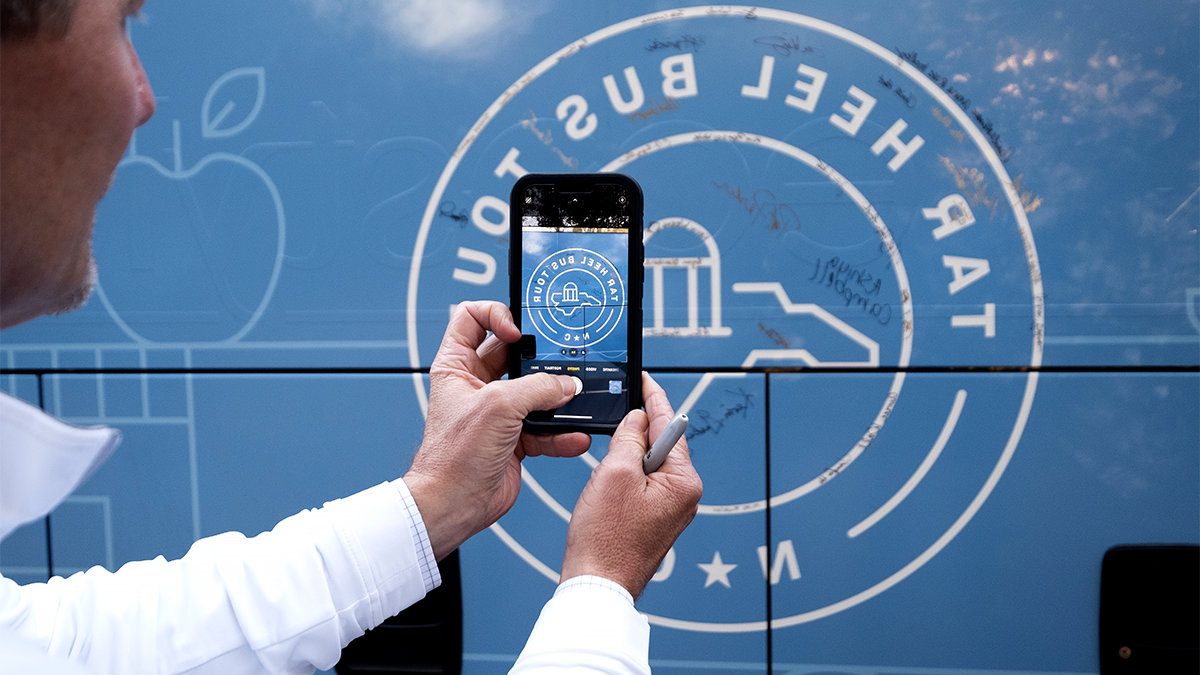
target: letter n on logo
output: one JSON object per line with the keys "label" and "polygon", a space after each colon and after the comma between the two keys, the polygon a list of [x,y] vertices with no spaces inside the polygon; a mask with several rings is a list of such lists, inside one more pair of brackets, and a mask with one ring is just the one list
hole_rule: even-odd
{"label": "letter n on logo", "polygon": [[[786,562],[790,580],[798,580],[801,576],[792,540],[783,540],[778,545],[773,564],[770,571],[770,581],[772,585],[778,584],[781,579],[784,566]],[[766,579],[768,571],[768,546],[760,546],[757,550],[762,570]]]}

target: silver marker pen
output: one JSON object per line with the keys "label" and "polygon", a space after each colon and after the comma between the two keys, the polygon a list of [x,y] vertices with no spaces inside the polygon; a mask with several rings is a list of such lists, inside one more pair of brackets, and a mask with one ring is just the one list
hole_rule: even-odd
{"label": "silver marker pen", "polygon": [[687,414],[679,414],[670,422],[653,444],[643,458],[643,469],[646,474],[652,473],[661,467],[669,453],[685,432],[688,422]]}

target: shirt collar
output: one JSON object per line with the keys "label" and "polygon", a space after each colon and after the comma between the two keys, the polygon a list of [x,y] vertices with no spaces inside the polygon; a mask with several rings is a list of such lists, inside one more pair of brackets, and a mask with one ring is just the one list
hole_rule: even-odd
{"label": "shirt collar", "polygon": [[94,473],[120,442],[121,436],[117,430],[101,426],[82,428],[61,422],[35,407],[0,392],[0,540],[22,525],[42,517],[50,512]]}

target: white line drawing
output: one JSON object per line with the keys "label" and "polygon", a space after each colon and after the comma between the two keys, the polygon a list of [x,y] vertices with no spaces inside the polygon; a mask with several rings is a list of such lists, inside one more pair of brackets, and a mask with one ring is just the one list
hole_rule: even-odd
{"label": "white line drawing", "polygon": [[[552,496],[548,493],[532,475],[523,462],[521,468],[521,474],[522,480],[538,497],[541,501],[550,506],[551,510],[555,513],[565,522],[569,523],[571,516],[571,511],[565,508]],[[592,457],[592,461],[598,466],[598,462]]]}
{"label": "white line drawing", "polygon": [[1075,336],[1048,336],[1044,339],[1046,344],[1061,345],[1133,345],[1137,344],[1146,345],[1195,344],[1200,343],[1200,335],[1117,335],[1113,336],[1105,335],[1079,335]]}
{"label": "white line drawing", "polygon": [[1200,193],[1200,186],[1194,191],[1163,221],[1168,224],[1180,211],[1182,211],[1187,204]]}
{"label": "white line drawing", "polygon": [[806,349],[755,350],[751,353],[757,352],[775,354],[781,352],[798,352],[797,357],[811,367],[856,367],[871,368],[879,366],[879,347],[878,343],[829,312],[819,305],[812,303],[793,303],[779,282],[740,282],[733,285],[734,293],[769,293],[774,295],[786,313],[812,316],[866,349],[869,355],[866,361],[847,361],[841,362],[821,361],[812,356]]}
{"label": "white line drawing", "polygon": [[47,572],[47,566],[37,566],[0,565],[0,569],[5,577],[11,578],[22,575],[35,575],[39,577],[45,577]]}
{"label": "white line drawing", "polygon": [[[53,402],[56,417],[62,418],[62,405],[60,379],[60,375],[56,374],[51,378],[53,397]],[[58,350],[51,352],[51,368],[56,371],[60,368]]]}
{"label": "white line drawing", "polygon": [[[9,354],[12,359],[15,353],[49,352],[53,354],[62,351],[120,350],[137,350],[142,353],[164,353],[170,350],[194,350],[217,351],[255,350],[259,351],[298,350],[371,349],[375,350],[404,349],[408,343],[403,340],[364,340],[358,341],[313,340],[309,341],[263,341],[228,343],[186,342],[155,342],[142,345],[126,342],[80,343],[48,343],[4,344],[0,350]],[[16,368],[16,364],[10,364],[11,368]]]}
{"label": "white line drawing", "polygon": [[534,569],[556,584],[560,581],[560,573],[547,566],[515,540],[497,521],[489,527],[505,544]]}
{"label": "white line drawing", "polygon": [[[150,418],[150,409],[149,402],[150,398],[149,391],[149,377],[147,373],[143,372],[140,377],[140,383],[142,403],[142,417],[146,418]],[[145,350],[139,350],[139,367],[143,370],[148,369],[148,360]]]}
{"label": "white line drawing", "polygon": [[[4,354],[8,369],[17,369],[17,354],[49,354],[50,369],[57,370],[61,367],[60,352],[94,352],[95,368],[103,367],[103,351],[137,352],[139,367],[144,369],[149,366],[149,353],[163,354],[176,350],[180,351],[185,369],[193,367],[193,351],[197,349],[225,351],[238,349],[267,350],[311,350],[340,349],[403,350],[407,345],[406,341],[342,341],[203,343],[93,343],[5,344],[0,350]],[[152,426],[186,426],[191,512],[191,529],[193,541],[201,538],[201,515],[198,470],[198,442],[196,434],[194,375],[189,373],[182,374],[186,399],[186,412],[184,416],[152,415],[148,373],[142,373],[139,377],[141,416],[109,415],[103,405],[107,395],[105,387],[107,380],[105,374],[96,374],[98,415],[79,416],[64,416],[60,373],[47,376],[47,410],[60,419],[78,425],[109,425],[119,428],[137,425]],[[8,375],[7,392],[16,395],[16,375]],[[45,574],[44,568],[39,568],[36,573]]]}
{"label": "white line drawing", "polygon": [[[810,153],[791,145],[769,137],[735,131],[703,131],[679,134],[655,140],[629,151],[601,168],[602,172],[620,170],[633,161],[664,149],[695,143],[718,142],[729,142],[758,146],[790,157],[819,172],[836,185],[859,207],[879,236],[895,272],[903,309],[904,330],[898,366],[907,367],[911,354],[913,327],[912,295],[904,265],[898,249],[885,223],[874,207],[854,185],[833,168]],[[835,318],[838,323],[846,324]]]}
{"label": "white line drawing", "polygon": [[[104,538],[105,542],[105,568],[110,572],[115,571],[114,558],[114,546],[112,520],[112,508],[110,495],[71,495],[64,500],[63,504],[91,504],[100,506],[102,513]],[[65,569],[56,567],[53,571],[54,575],[64,576],[77,570],[73,568],[69,571]]]}
{"label": "white line drawing", "polygon": [[[64,415],[62,392],[62,374],[53,374],[46,378],[49,386],[49,411],[61,420],[78,425],[110,425],[115,427],[176,425],[185,426],[188,440],[188,464],[191,510],[191,526],[193,542],[201,537],[201,533],[196,428],[193,374],[183,374],[186,402],[186,414],[182,416],[152,415],[150,408],[149,377],[146,373],[140,374],[141,416],[108,416],[104,403],[106,397],[104,373],[96,373],[95,378],[97,390],[97,415]],[[4,349],[8,354],[9,365],[15,363],[15,352],[36,353],[50,351],[51,369],[60,369],[60,352],[94,351],[95,368],[103,368],[103,351],[110,350],[127,352],[136,349],[141,367],[145,368],[148,362],[147,349],[124,343],[88,345],[6,345]],[[188,347],[183,349],[184,368],[192,368],[192,349]],[[71,375],[77,379],[81,375]],[[106,526],[111,530],[111,522]],[[111,510],[111,505],[104,507]]]}
{"label": "white line drawing", "polygon": [[[868,350],[868,359],[860,362],[820,362],[805,349],[752,350],[741,364],[741,368],[751,368],[761,360],[798,360],[813,368],[830,367],[861,367],[865,370],[879,365],[878,343],[858,331],[818,306],[806,303],[793,303],[779,283],[775,282],[733,284],[734,291],[741,293],[772,293],[788,314],[812,314]],[[879,433],[894,406],[905,378],[905,372],[895,374],[889,394],[875,419],[861,438],[845,455],[815,478],[787,492],[762,500],[736,504],[699,504],[698,513],[709,515],[733,515],[756,511],[785,504],[814,491],[841,473],[861,455]],[[715,379],[736,379],[746,377],[746,373],[705,373],[679,408],[679,413],[688,413]]]}
{"label": "white line drawing", "polygon": [[93,425],[140,425],[155,426],[188,424],[189,417],[183,416],[149,417],[123,416],[73,416],[63,416],[63,420],[80,426]]}
{"label": "white line drawing", "polygon": [[[17,393],[17,378],[15,373],[10,373],[6,379],[6,384],[4,385],[4,391],[12,396],[16,397]],[[7,368],[11,369],[15,369],[13,361],[13,355],[10,351],[8,354],[8,359]]]}
{"label": "white line drawing", "polygon": [[[283,265],[286,237],[286,222],[282,201],[277,188],[267,173],[255,163],[241,156],[223,152],[213,153],[206,156],[189,169],[183,170],[180,127],[178,120],[173,120],[174,169],[170,170],[154,159],[136,153],[136,131],[128,154],[118,165],[118,169],[124,165],[143,164],[150,167],[165,177],[176,180],[187,180],[204,170],[208,165],[218,162],[231,162],[249,170],[262,180],[273,201],[277,217],[277,244],[275,258],[270,277],[264,295],[248,321],[235,333],[222,341],[228,343],[235,343],[241,340],[261,319],[274,294]],[[108,313],[121,330],[138,344],[153,345],[161,344],[141,335],[122,319],[105,294],[101,281],[97,281],[95,288],[97,294]]]}
{"label": "white line drawing", "polygon": [[[199,540],[201,536],[197,449],[194,386],[193,373],[189,372],[184,375],[186,400],[189,471],[189,482],[191,497],[193,536],[193,540]],[[190,372],[192,365],[192,350],[184,350],[185,366]]]}
{"label": "white line drawing", "polygon": [[[838,602],[819,609],[772,621],[772,628],[781,628],[809,622],[834,614],[866,601],[885,591],[906,578],[934,557],[961,532],[987,500],[1007,468],[1027,422],[1037,384],[1039,373],[1035,371],[1030,373],[1026,383],[1025,393],[1015,424],[998,461],[985,483],[972,501],[949,529],[945,532],[927,549],[898,571],[863,591]],[[1034,354],[1040,357],[1040,350]]]}
{"label": "white line drawing", "polygon": [[[752,349],[740,366],[751,369],[761,361],[776,360],[797,360],[812,368],[859,367],[866,370],[879,366],[879,344],[814,303],[793,303],[779,282],[761,282],[757,283],[734,283],[733,290],[738,293],[768,293],[774,296],[787,314],[808,314],[825,323],[867,350],[867,359],[860,361],[823,362],[804,349]],[[815,478],[792,490],[770,498],[769,504],[773,507],[785,504],[813,491],[838,475],[857,459],[879,433],[894,406],[905,378],[903,372],[896,374],[890,391],[880,411],[866,432],[850,451],[831,467]],[[705,373],[676,411],[682,414],[688,414],[715,379],[741,379],[746,377],[746,372],[734,373]],[[733,504],[699,504],[698,513],[708,515],[733,515],[762,510],[768,507],[768,500]],[[547,505],[556,511],[563,508],[551,497],[535,490]],[[599,464],[588,451],[580,457],[592,469]]]}
{"label": "white line drawing", "polygon": [[1187,288],[1185,291],[1185,307],[1188,318],[1193,327],[1200,331],[1200,288]]}
{"label": "white line drawing", "polygon": [[[689,219],[676,217],[661,219],[651,224],[644,232],[643,245],[659,231],[670,228],[681,228],[698,236],[704,243],[708,253],[707,257],[689,258],[645,258],[643,267],[652,270],[653,327],[643,329],[643,336],[705,336],[722,337],[731,335],[733,329],[721,325],[721,309],[722,301],[720,252],[715,240],[705,227]],[[685,268],[687,275],[687,295],[688,327],[667,327],[664,323],[663,270]],[[711,325],[703,328],[699,326],[699,305],[698,270],[702,267],[708,269],[710,277]]]}
{"label": "white line drawing", "polygon": [[[683,133],[659,139],[633,149],[602,167],[601,171],[618,171],[633,161],[665,149],[693,143],[728,142],[759,146],[790,157],[819,172],[836,185],[857,205],[874,228],[890,258],[902,300],[904,327],[898,367],[907,367],[911,356],[913,329],[912,295],[903,261],[886,225],[874,207],[856,187],[836,170],[807,151],[769,137],[727,130]],[[734,284],[735,292],[773,292],[786,312],[812,314],[864,347],[872,354],[866,362],[822,363],[805,350],[753,350],[742,364],[743,369],[751,367],[761,359],[774,358],[798,360],[812,367],[878,367],[878,344],[817,305],[792,303],[779,283],[766,282],[761,284]],[[889,393],[874,422],[855,446],[835,464],[813,480],[790,491],[770,498],[770,506],[781,505],[811,492],[840,473],[859,456],[874,439],[893,409],[905,379],[905,372],[895,373]],[[723,505],[701,504],[698,512],[711,515],[744,513],[765,509],[769,500]],[[740,373],[705,374],[679,410],[687,413],[715,377],[742,377]]]}
{"label": "white line drawing", "polygon": [[[265,97],[265,69],[261,67],[246,67],[232,70],[219,77],[210,87],[203,100],[201,111],[201,133],[203,138],[221,138],[232,137],[249,127],[255,120],[262,109]],[[220,125],[235,107],[234,101],[228,101],[215,116],[210,116],[210,107],[215,96],[224,85],[233,80],[252,76],[257,79],[257,95],[252,108],[243,120],[236,124],[222,129]]]}
{"label": "white line drawing", "polygon": [[[822,608],[767,622],[763,621],[720,623],[683,620],[648,614],[649,623],[685,630],[722,633],[760,631],[810,622],[860,604],[897,584],[933,558],[966,526],[984,503],[1007,468],[1026,425],[1039,378],[1036,369],[1042,365],[1045,334],[1045,309],[1042,275],[1032,231],[1019,194],[1001,160],[987,138],[958,105],[938,85],[892,51],[852,31],[815,18],[783,10],[743,6],[698,6],[646,14],[606,26],[569,44],[537,64],[501,93],[476,121],[455,150],[438,179],[425,210],[415,241],[406,297],[406,321],[410,366],[421,367],[417,330],[417,301],[424,250],[442,198],[461,161],[489,124],[514,97],[556,65],[598,43],[649,24],[665,24],[679,20],[753,15],[758,19],[794,25],[821,33],[856,47],[906,76],[911,82],[941,104],[984,156],[987,166],[1000,179],[1017,224],[1030,275],[1033,321],[1029,372],[1017,416],[1008,439],[988,479],[954,524],[920,555],[893,574],[861,592]],[[558,577],[496,525],[492,528],[511,549],[555,583]],[[905,294],[905,342],[899,366],[907,367],[912,334],[911,293]],[[428,396],[421,376],[413,376],[413,386],[423,415],[427,414]],[[704,139],[744,142],[732,133],[728,137]],[[867,215],[878,226],[882,224],[872,209]],[[896,262],[899,257],[889,250]]]}
{"label": "white line drawing", "polygon": [[[105,545],[105,553],[104,566],[109,572],[115,571],[114,540],[113,533],[111,498],[106,495],[70,495],[61,504],[90,504],[99,506],[101,510],[102,526]],[[58,565],[52,570],[48,570],[46,566],[17,566],[3,565],[3,571],[6,576],[17,575],[34,575],[45,576],[48,571],[54,576],[66,577],[77,572],[86,571],[84,567]]]}
{"label": "white line drawing", "polygon": [[868,517],[847,532],[848,538],[855,538],[880,521],[899,505],[919,484],[937,460],[955,429],[967,397],[967,392],[960,389],[957,393],[950,412],[941,432],[924,460],[901,488],[886,502]]}

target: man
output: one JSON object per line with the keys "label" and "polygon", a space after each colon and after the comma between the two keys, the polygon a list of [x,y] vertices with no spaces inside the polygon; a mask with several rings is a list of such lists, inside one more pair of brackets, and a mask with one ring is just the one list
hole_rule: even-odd
{"label": "man", "polygon": [[[538,437],[521,433],[521,420],[532,410],[558,407],[575,394],[570,378],[544,374],[502,382],[507,345],[520,337],[506,308],[496,303],[465,303],[453,316],[431,370],[430,406],[423,443],[405,477],[296,515],[252,540],[234,532],[199,540],[182,560],[131,562],[114,574],[100,568],[24,588],[0,578],[0,672],[307,673],[332,666],[347,642],[416,601],[440,583],[435,562],[503,515],[515,502],[520,485],[520,462],[526,455],[578,456],[591,442],[583,433]],[[70,311],[85,302],[96,277],[90,242],[95,209],[133,132],[155,111],[153,94],[123,26],[143,0],[0,0],[0,328],[13,326],[41,315]],[[682,440],[656,474],[644,476],[639,459],[673,414],[663,391],[645,377],[646,412],[633,411],[616,431],[607,456],[586,486],[570,523],[560,588],[545,609],[515,669],[522,672],[576,668],[613,672],[647,672],[648,626],[632,604],[696,510],[702,488]],[[71,428],[10,397],[0,396],[0,536],[46,513],[78,486],[117,443],[114,430]]]}

